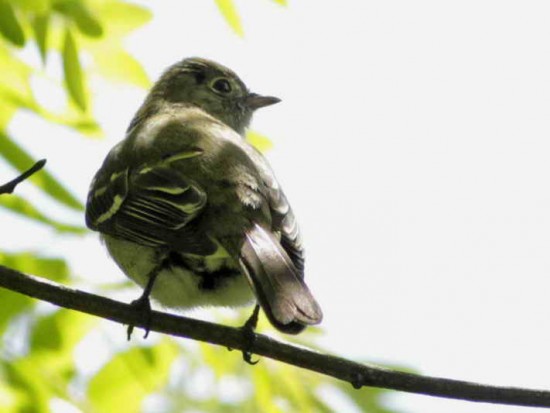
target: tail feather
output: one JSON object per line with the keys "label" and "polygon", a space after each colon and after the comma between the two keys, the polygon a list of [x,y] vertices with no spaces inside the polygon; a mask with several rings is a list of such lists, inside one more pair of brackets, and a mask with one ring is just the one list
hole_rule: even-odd
{"label": "tail feather", "polygon": [[274,235],[256,223],[246,234],[246,239],[240,251],[240,263],[243,271],[254,289],[259,302],[270,321],[275,327],[284,332],[294,334],[303,330],[306,326],[320,323],[322,319],[322,313],[321,309],[286,252]]}

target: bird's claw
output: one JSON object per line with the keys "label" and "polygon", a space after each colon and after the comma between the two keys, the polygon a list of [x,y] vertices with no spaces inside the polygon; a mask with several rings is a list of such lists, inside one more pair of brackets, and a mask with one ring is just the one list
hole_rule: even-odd
{"label": "bird's claw", "polygon": [[[142,317],[145,321],[145,328],[144,326],[145,333],[143,338],[147,338],[149,334],[151,321],[151,308],[150,301],[148,297],[141,296],[141,297],[133,301],[130,305],[135,308],[136,311],[141,314]],[[127,329],[127,338],[129,342],[135,326],[130,324]]]}
{"label": "bird's claw", "polygon": [[249,318],[241,328],[243,334],[245,346],[242,352],[243,359],[247,364],[254,365],[258,363],[260,359],[253,361],[252,358],[253,353],[252,351],[256,338],[255,330],[257,326],[259,314],[260,305],[256,305],[252,314]]}

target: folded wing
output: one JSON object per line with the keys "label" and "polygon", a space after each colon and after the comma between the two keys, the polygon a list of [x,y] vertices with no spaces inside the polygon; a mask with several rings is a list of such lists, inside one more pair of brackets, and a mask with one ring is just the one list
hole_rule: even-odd
{"label": "folded wing", "polygon": [[[114,236],[151,247],[168,246],[181,236],[183,228],[197,216],[206,204],[207,197],[205,192],[196,184],[188,179],[175,168],[170,165],[173,161],[169,159],[154,165],[145,165],[133,170],[129,168],[112,174],[104,184],[90,190],[86,212],[86,222],[89,227]],[[184,153],[179,156],[176,160],[185,159]]]}

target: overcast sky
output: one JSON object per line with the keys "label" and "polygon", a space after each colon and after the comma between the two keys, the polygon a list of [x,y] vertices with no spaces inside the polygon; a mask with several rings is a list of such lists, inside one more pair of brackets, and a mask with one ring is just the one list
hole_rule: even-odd
{"label": "overcast sky", "polygon": [[[252,128],[270,137],[276,146],[267,154],[301,222],[308,254],[306,276],[325,313],[323,341],[330,351],[356,359],[411,367],[425,374],[503,385],[550,388],[550,184],[550,5],[545,1],[296,1],[285,8],[267,0],[236,1],[246,31],[244,40],[231,33],[211,0],[172,1],[142,2],[153,6],[154,21],[129,39],[128,46],[154,80],[165,67],[187,56],[205,56],[233,68],[254,91],[281,97],[281,104],[259,111]],[[121,138],[132,115],[142,101],[145,92],[95,80],[93,86],[97,113],[108,139],[84,142],[64,129],[46,125],[28,115],[18,114],[10,129],[38,157],[48,157],[48,167],[84,199],[92,177],[110,147]],[[83,276],[123,280],[100,246],[96,236],[61,241],[43,228],[31,226],[0,211],[3,225],[20,235],[0,240],[0,249],[38,248],[54,255],[70,254],[75,271]],[[525,412],[529,409],[473,404],[396,393],[389,403],[411,413]],[[21,186],[22,193],[33,195],[32,188]],[[2,165],[0,172],[12,173]]]}

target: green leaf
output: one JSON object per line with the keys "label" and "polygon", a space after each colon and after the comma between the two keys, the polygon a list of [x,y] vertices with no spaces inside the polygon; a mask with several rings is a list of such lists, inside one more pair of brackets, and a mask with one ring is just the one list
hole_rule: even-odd
{"label": "green leaf", "polygon": [[147,9],[141,6],[121,1],[110,1],[102,4],[98,9],[98,19],[102,22],[106,37],[112,40],[117,37],[121,37],[150,21],[152,17],[152,13]]}
{"label": "green leaf", "polygon": [[21,397],[18,401],[18,412],[49,413],[48,403],[50,398],[54,396],[50,381],[46,380],[39,374],[40,370],[39,366],[29,363],[28,359],[24,358],[4,364],[6,380],[13,388],[17,389]]}
{"label": "green leaf", "polygon": [[75,39],[70,29],[66,28],[65,37],[62,51],[64,75],[67,88],[70,96],[77,105],[82,111],[86,111],[87,103],[82,68],[79,60],[78,51]]}
{"label": "green leaf", "polygon": [[8,1],[2,0],[0,3],[0,33],[8,40],[15,45],[20,47],[24,46],[25,42],[25,36],[22,28],[15,14],[14,10],[12,6]]}
{"label": "green leaf", "polygon": [[114,357],[91,379],[88,390],[88,399],[95,412],[122,412],[131,413],[141,411],[140,407],[145,397],[162,387],[167,381],[172,363],[178,355],[178,348],[176,344],[168,339],[164,339],[158,344],[152,347],[141,348],[135,347]]}
{"label": "green leaf", "polygon": [[32,18],[31,22],[35,37],[38,48],[43,64],[47,63],[46,62],[47,56],[47,50],[48,48],[47,43],[49,23],[49,14],[45,13],[37,15]]}
{"label": "green leaf", "polygon": [[254,131],[248,130],[246,136],[246,140],[262,153],[266,152],[272,148],[273,144],[271,140],[265,136]]}
{"label": "green leaf", "polygon": [[75,375],[76,370],[73,353],[75,347],[95,322],[92,317],[68,310],[60,310],[40,318],[33,326],[30,349],[24,356],[12,357],[9,362],[4,364],[4,376],[12,388],[20,392],[24,395],[19,401],[18,412],[51,412],[49,404],[52,398],[56,397],[70,401],[74,396],[69,386]]}
{"label": "green leaf", "polygon": [[32,352],[41,351],[57,352],[65,358],[72,357],[72,350],[90,330],[97,320],[90,316],[70,310],[62,309],[39,319],[40,320],[34,326],[31,337],[31,348]]}
{"label": "green leaf", "polygon": [[16,112],[19,107],[11,102],[6,102],[4,94],[0,90],[0,101],[3,101],[3,106],[0,112],[0,130],[5,129],[7,125],[13,116]]}
{"label": "green leaf", "polygon": [[271,376],[267,369],[263,368],[256,369],[252,372],[254,387],[254,398],[257,407],[265,409],[264,412],[269,413],[282,413],[281,409],[273,403],[274,396],[272,384],[273,384]]}
{"label": "green leaf", "polygon": [[100,22],[98,20],[83,1],[75,0],[64,0],[56,3],[54,7],[56,10],[70,18],[75,22],[78,28],[82,33],[91,37],[101,37],[103,34],[103,29]]}
{"label": "green leaf", "polygon": [[10,195],[0,196],[0,206],[17,214],[49,226],[56,231],[60,233],[66,233],[82,235],[86,233],[87,229],[82,226],[71,225],[63,223],[48,217],[31,204],[29,201],[15,194],[8,194]]}
{"label": "green leaf", "polygon": [[35,112],[46,120],[70,127],[84,135],[92,137],[98,137],[103,135],[103,132],[97,122],[90,114],[81,112],[72,105],[68,107],[67,112],[60,114],[49,111],[45,108],[41,107],[36,108]]}
{"label": "green leaf", "polygon": [[[67,281],[69,275],[69,269],[65,261],[61,259],[41,257],[29,252],[12,254],[0,252],[0,265],[8,267],[23,272],[39,276],[59,282]],[[3,333],[7,325],[16,315],[25,311],[33,305],[34,300],[29,297],[6,290],[0,288],[0,301],[2,304],[2,311],[0,311],[0,333]]]}
{"label": "green leaf", "polygon": [[127,52],[120,47],[102,47],[93,50],[94,61],[97,69],[100,74],[115,81],[132,84],[144,88],[149,88],[151,83],[145,71],[139,62]]}
{"label": "green leaf", "polygon": [[69,277],[69,268],[67,264],[63,259],[57,258],[43,257],[30,252],[18,253],[10,253],[0,252],[0,264],[13,269],[48,279],[53,281],[60,282],[66,281]]}
{"label": "green leaf", "polygon": [[242,368],[243,364],[241,359],[232,355],[228,355],[227,350],[224,348],[213,346],[209,343],[199,343],[199,348],[202,354],[202,358],[209,367],[214,372],[215,376],[219,379],[226,375],[234,374],[243,369]]}
{"label": "green leaf", "polygon": [[19,393],[16,389],[12,387],[12,383],[5,383],[0,380],[0,411],[7,412],[17,412],[21,411],[21,401],[25,397]]}
{"label": "green leaf", "polygon": [[318,397],[314,397],[313,399],[312,397],[312,404],[313,406],[312,411],[314,411],[318,413],[333,413],[334,411],[323,401]]}
{"label": "green leaf", "polygon": [[8,290],[2,289],[0,291],[0,301],[2,304],[2,311],[0,311],[0,334],[3,334],[6,328],[15,316],[25,311],[33,305],[33,300],[29,297]]}
{"label": "green leaf", "polygon": [[287,0],[271,0],[274,1],[276,3],[277,3],[283,6],[287,6],[288,4]]}
{"label": "green leaf", "polygon": [[[83,204],[49,173],[43,169],[39,172],[33,175],[29,180],[31,182],[54,199],[66,206],[79,211],[85,210]],[[16,169],[21,172],[25,171],[33,165],[36,161],[22,148],[18,145],[9,137],[0,131],[0,155],[10,164]],[[2,180],[7,182],[12,178]]]}
{"label": "green leaf", "polygon": [[43,14],[49,11],[51,7],[50,0],[17,0],[17,4],[20,9],[26,12],[30,12],[34,13]]}
{"label": "green leaf", "polygon": [[0,110],[0,130],[4,128],[16,109],[20,107],[32,108],[35,104],[35,102],[30,84],[30,79],[32,72],[32,68],[14,55],[11,50],[7,47],[5,42],[0,42],[0,102],[2,102],[2,110]]}
{"label": "green leaf", "polygon": [[[284,377],[286,380],[274,380],[272,385],[277,395],[286,399],[294,406],[296,411],[313,411],[312,401],[315,397],[312,393],[315,388],[315,377],[313,373],[309,372],[303,372],[287,365],[274,364],[270,372],[271,376]],[[306,385],[303,383],[309,383]]]}
{"label": "green leaf", "polygon": [[233,0],[215,0],[217,6],[222,15],[226,21],[236,34],[240,36],[244,36],[244,32],[242,27],[238,13],[234,4]]}

